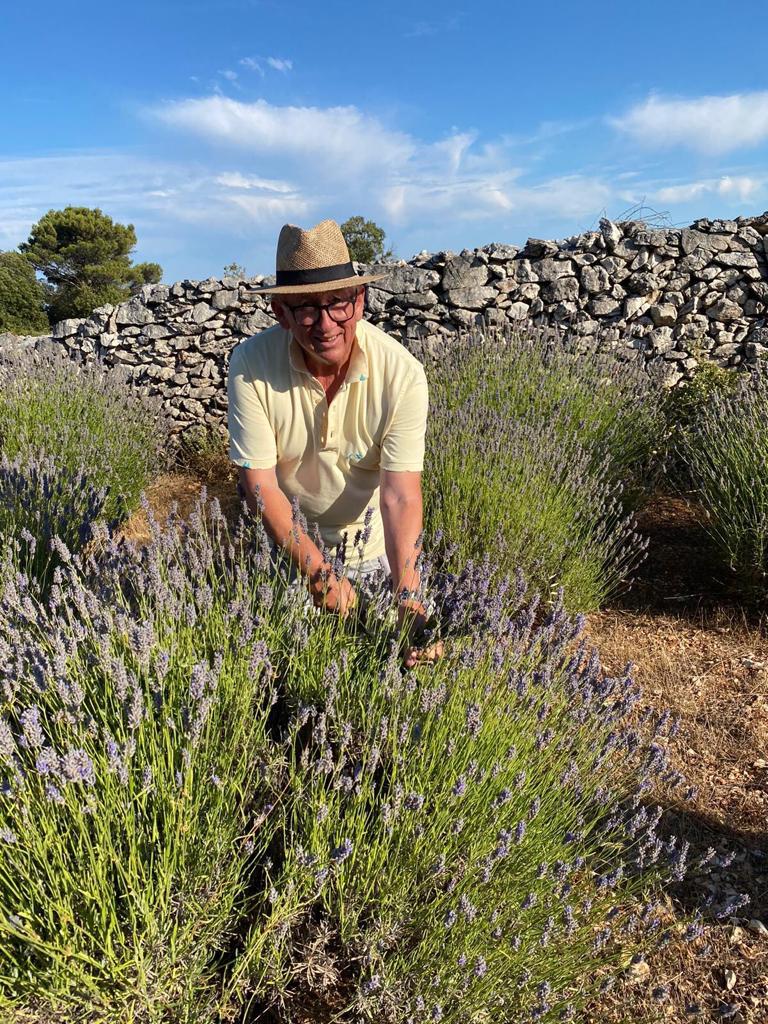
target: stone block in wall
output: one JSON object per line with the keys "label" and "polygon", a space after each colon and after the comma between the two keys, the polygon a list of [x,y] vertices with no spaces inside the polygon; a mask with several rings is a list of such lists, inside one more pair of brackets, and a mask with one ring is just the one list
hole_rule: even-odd
{"label": "stone block in wall", "polygon": [[594,316],[604,317],[617,315],[622,309],[620,302],[611,297],[602,296],[594,298],[589,301],[587,308]]}
{"label": "stone block in wall", "polygon": [[561,260],[546,258],[539,261],[535,267],[535,272],[539,281],[542,282],[552,283],[564,277],[575,277],[576,272],[576,268],[572,261],[567,259]]}
{"label": "stone block in wall", "polygon": [[[462,254],[447,261],[443,275],[442,282],[443,290],[447,293],[451,291],[473,291],[483,287],[488,283],[489,273],[486,263],[471,254]],[[455,305],[462,304],[455,301]]]}
{"label": "stone block in wall", "polygon": [[612,256],[606,256],[599,262],[599,266],[603,267],[613,281],[622,281],[630,275],[630,271],[625,262]]}
{"label": "stone block in wall", "polygon": [[724,251],[714,255],[714,261],[722,266],[736,268],[744,268],[757,269],[757,257],[751,252],[744,252]]}
{"label": "stone block in wall", "polygon": [[205,323],[213,318],[218,313],[206,302],[201,301],[195,304],[191,309],[189,313],[189,319],[193,322],[199,324]]}
{"label": "stone block in wall", "polygon": [[[432,309],[438,305],[439,301],[437,295],[431,291],[419,292],[408,293],[402,297],[403,302],[410,307],[426,310]],[[399,297],[395,296],[396,302]]]}
{"label": "stone block in wall", "polygon": [[275,326],[277,322],[272,316],[260,311],[256,311],[247,316],[233,316],[229,321],[233,330],[241,333],[245,335],[250,336],[270,327]]}
{"label": "stone block in wall", "polygon": [[170,295],[170,288],[168,285],[157,283],[159,284],[149,284],[144,286],[138,291],[137,298],[143,303],[147,305],[156,305],[167,301]]}
{"label": "stone block in wall", "polygon": [[586,292],[590,294],[599,294],[608,291],[611,281],[608,273],[604,266],[584,266],[581,271],[581,283]]}
{"label": "stone block in wall", "polygon": [[579,281],[574,277],[563,277],[543,286],[543,297],[545,301],[549,301],[557,303],[564,302],[574,303],[579,297]]}
{"label": "stone block in wall", "polygon": [[220,289],[213,293],[210,301],[213,308],[217,310],[229,310],[237,308],[239,303],[239,293],[237,289],[230,290]]}
{"label": "stone block in wall", "polygon": [[737,320],[742,317],[742,311],[740,306],[733,302],[725,298],[721,298],[712,303],[706,310],[706,315],[712,320],[720,322],[729,322]]}
{"label": "stone block in wall", "polygon": [[677,320],[678,316],[677,308],[673,304],[666,303],[664,304],[655,304],[650,306],[648,312],[653,322],[656,327],[673,326]]}
{"label": "stone block in wall", "polygon": [[52,337],[55,339],[61,339],[66,337],[73,336],[77,333],[78,328],[85,322],[83,318],[73,318],[60,321],[53,325],[52,330]]}
{"label": "stone block in wall", "polygon": [[660,326],[650,332],[648,336],[648,341],[653,350],[659,354],[664,354],[670,352],[675,348],[675,340],[671,327],[667,326]]}
{"label": "stone block in wall", "polygon": [[659,280],[653,274],[646,272],[637,272],[629,276],[624,283],[626,291],[636,295],[645,296],[659,290],[660,284]]}
{"label": "stone block in wall", "polygon": [[466,310],[481,310],[494,300],[497,294],[496,289],[485,287],[468,287],[464,288],[453,288],[446,291],[446,298],[450,306],[462,308]]}
{"label": "stone block in wall", "polygon": [[662,359],[650,360],[647,366],[647,371],[650,377],[658,384],[665,388],[670,389],[676,386],[683,378],[683,373],[677,368],[676,364],[671,363]]}
{"label": "stone block in wall", "polygon": [[[385,264],[378,266],[377,271],[386,271],[386,276],[376,283],[376,288],[387,293],[397,295],[416,293],[425,293],[440,283],[440,275],[437,271],[406,265],[393,267]],[[485,284],[488,274],[483,263],[483,272],[479,275],[481,284]],[[471,267],[472,263],[457,257],[462,266],[467,264]]]}
{"label": "stone block in wall", "polygon": [[515,321],[523,320],[528,317],[530,310],[530,306],[524,302],[514,302],[506,310],[506,315],[510,320]]}
{"label": "stone block in wall", "polygon": [[744,354],[747,361],[751,362],[755,362],[759,360],[764,360],[768,355],[768,346],[759,343],[755,341],[750,341],[744,343]]}
{"label": "stone block in wall", "polygon": [[499,243],[493,243],[482,248],[490,260],[504,262],[512,260],[518,254],[519,250],[516,246]]}
{"label": "stone block in wall", "polygon": [[137,296],[128,302],[119,305],[115,312],[115,320],[118,325],[145,325],[151,323],[154,319],[154,314]]}

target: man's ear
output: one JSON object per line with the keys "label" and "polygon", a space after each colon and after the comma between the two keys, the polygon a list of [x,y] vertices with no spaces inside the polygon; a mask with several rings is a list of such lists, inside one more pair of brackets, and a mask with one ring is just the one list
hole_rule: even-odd
{"label": "man's ear", "polygon": [[282,303],[278,298],[272,298],[270,303],[272,311],[280,326],[286,329],[290,329],[290,325]]}

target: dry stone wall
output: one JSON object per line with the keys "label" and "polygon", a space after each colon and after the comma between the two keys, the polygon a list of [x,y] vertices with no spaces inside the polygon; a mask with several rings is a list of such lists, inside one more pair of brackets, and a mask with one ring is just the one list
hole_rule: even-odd
{"label": "dry stone wall", "polygon": [[[699,220],[687,228],[652,228],[640,221],[600,221],[600,229],[558,242],[530,238],[522,248],[498,243],[459,253],[422,254],[409,261],[386,265],[387,277],[368,289],[367,317],[417,352],[446,343],[461,330],[524,328],[530,323],[562,329],[577,350],[602,349],[642,365],[664,386],[675,386],[704,358],[725,366],[753,363],[768,354],[768,214],[736,220]],[[52,338],[74,355],[127,365],[141,391],[160,395],[178,431],[194,424],[223,425],[226,415],[226,374],[230,350],[241,340],[274,324],[268,298],[253,291],[273,278],[222,278],[146,287],[126,304],[102,307],[84,320],[64,320],[53,327]],[[0,335],[0,349],[14,344],[38,345],[46,339]]]}

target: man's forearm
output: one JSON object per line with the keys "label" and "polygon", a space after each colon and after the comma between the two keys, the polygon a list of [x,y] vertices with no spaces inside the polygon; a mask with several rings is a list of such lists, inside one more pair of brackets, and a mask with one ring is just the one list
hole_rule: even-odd
{"label": "man's forearm", "polygon": [[416,566],[416,562],[421,550],[420,540],[423,527],[423,504],[420,496],[406,499],[383,499],[381,505],[381,509],[387,558],[389,562],[393,586],[396,593],[406,591],[418,591],[420,586],[420,575]]}

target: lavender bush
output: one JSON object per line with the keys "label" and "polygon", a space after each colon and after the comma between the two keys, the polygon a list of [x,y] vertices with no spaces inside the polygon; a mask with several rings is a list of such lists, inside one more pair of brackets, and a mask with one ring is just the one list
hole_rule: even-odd
{"label": "lavender bush", "polygon": [[706,512],[705,526],[729,569],[734,572],[746,596],[763,600],[768,592],[768,370],[761,367],[756,372],[739,374],[736,381],[714,393],[679,440],[678,449],[696,496]]}
{"label": "lavender bush", "polygon": [[249,865],[260,862],[273,828],[259,820],[278,747],[267,743],[267,725],[273,693],[272,672],[260,627],[267,598],[258,588],[261,555],[225,533],[221,515],[215,508],[205,524],[199,518],[190,530],[155,528],[154,543],[140,553],[101,536],[99,561],[71,556],[59,570],[47,603],[41,603],[29,578],[5,568],[0,605],[0,782],[0,1005],[3,1019],[86,1019],[110,1021],[215,1020],[215,962],[233,941],[232,928],[245,907]]}
{"label": "lavender bush", "polygon": [[16,568],[22,568],[45,589],[51,581],[53,572],[61,560],[61,551],[80,551],[92,537],[93,523],[104,516],[107,496],[105,488],[98,489],[83,468],[74,472],[60,466],[49,456],[36,457],[32,455],[11,460],[3,452],[0,456],[0,558]]}
{"label": "lavender bush", "polygon": [[313,611],[299,590],[273,578],[264,536],[244,526],[230,534],[216,505],[201,504],[187,523],[151,524],[153,540],[143,551],[116,542],[99,529],[87,559],[65,553],[46,603],[25,575],[5,569],[0,595],[0,1012],[15,1024],[69,1019],[209,1024],[221,1019],[245,1021],[271,1007],[339,1021],[561,1020],[577,1015],[580,1004],[650,942],[664,941],[657,905],[648,892],[654,878],[685,872],[686,845],[655,834],[659,814],[645,805],[645,793],[656,775],[673,787],[683,782],[667,765],[665,749],[675,727],[667,715],[636,714],[639,692],[630,675],[607,679],[559,603],[542,617],[521,580],[494,583],[489,560],[447,578],[440,602],[447,652],[442,662],[404,674],[388,619],[373,612],[350,623]]}
{"label": "lavender bush", "polygon": [[98,361],[87,365],[72,359],[53,346],[19,352],[4,352],[0,364],[0,449],[9,459],[54,456],[58,469],[72,480],[82,471],[97,490],[105,489],[104,514],[109,520],[137,508],[140,496],[164,462],[168,428],[159,402],[141,394],[124,367],[108,368]]}
{"label": "lavender bush", "polygon": [[611,377],[598,360],[575,361],[561,348],[553,348],[542,334],[530,342],[512,335],[502,342],[469,336],[431,366],[432,405],[428,437],[427,471],[424,476],[426,529],[431,547],[441,550],[441,537],[450,537],[456,546],[448,565],[455,567],[490,550],[502,571],[510,572],[520,565],[539,592],[550,594],[562,586],[568,608],[587,610],[596,607],[621,586],[642,557],[645,546],[625,508],[626,482],[638,490],[630,474],[648,456],[648,430],[657,413],[655,398],[647,398],[630,371],[614,370]]}

